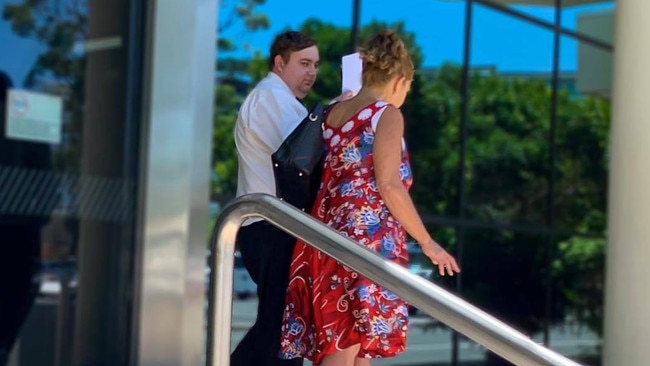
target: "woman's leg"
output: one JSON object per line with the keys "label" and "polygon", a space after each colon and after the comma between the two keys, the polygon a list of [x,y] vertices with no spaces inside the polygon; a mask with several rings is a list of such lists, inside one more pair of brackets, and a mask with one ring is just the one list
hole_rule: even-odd
{"label": "woman's leg", "polygon": [[360,343],[345,349],[329,355],[325,356],[322,361],[318,366],[355,366],[355,359],[359,351]]}

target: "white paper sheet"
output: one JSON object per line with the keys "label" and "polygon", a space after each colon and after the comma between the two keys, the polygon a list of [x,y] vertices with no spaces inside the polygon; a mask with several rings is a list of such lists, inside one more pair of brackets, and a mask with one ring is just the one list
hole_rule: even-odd
{"label": "white paper sheet", "polygon": [[359,53],[357,52],[352,54],[346,55],[342,57],[342,92],[351,91],[356,95],[361,88],[362,84],[362,61]]}

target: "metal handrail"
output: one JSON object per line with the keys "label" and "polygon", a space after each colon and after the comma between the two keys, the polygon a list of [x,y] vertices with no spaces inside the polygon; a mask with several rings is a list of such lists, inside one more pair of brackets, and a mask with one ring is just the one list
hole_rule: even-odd
{"label": "metal handrail", "polygon": [[373,281],[393,292],[409,303],[509,361],[518,365],[579,366],[579,364],[536,343],[521,333],[467,302],[436,285],[383,258],[290,205],[272,196],[263,194],[252,194],[239,197],[224,209],[215,226],[211,243],[213,267],[209,294],[208,321],[207,366],[220,365],[229,365],[231,325],[234,251],[237,232],[244,221],[252,217],[260,217],[290,234],[313,246]]}

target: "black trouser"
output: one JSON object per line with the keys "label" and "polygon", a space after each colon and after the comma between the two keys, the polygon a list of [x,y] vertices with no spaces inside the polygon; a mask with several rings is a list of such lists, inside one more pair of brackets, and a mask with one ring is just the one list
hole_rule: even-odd
{"label": "black trouser", "polygon": [[282,319],[285,305],[285,295],[288,283],[288,276],[294,246],[296,239],[288,234],[266,222],[260,221],[241,228],[238,234],[237,242],[245,266],[257,286],[258,302],[258,312],[256,321],[231,355],[230,366],[299,366],[303,364],[303,359],[283,360],[278,358],[280,344]]}

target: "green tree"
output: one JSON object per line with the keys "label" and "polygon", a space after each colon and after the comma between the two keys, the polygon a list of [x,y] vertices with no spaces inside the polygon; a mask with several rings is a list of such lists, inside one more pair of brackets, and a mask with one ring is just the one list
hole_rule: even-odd
{"label": "green tree", "polygon": [[270,25],[270,21],[266,15],[257,11],[258,6],[265,4],[266,0],[247,0],[229,1],[221,0],[219,3],[219,21],[218,28],[219,36],[217,44],[219,52],[236,50],[240,47],[245,47],[248,45],[238,43],[238,39],[244,32],[268,29]]}
{"label": "green tree", "polygon": [[[548,143],[551,90],[544,81],[507,78],[495,73],[474,72],[471,79],[466,166],[465,174],[468,203],[466,210],[469,220],[478,228],[467,230],[465,241],[462,296],[530,335],[541,331],[545,323],[548,278],[553,282],[550,322],[561,322],[568,313],[583,319],[597,332],[602,313],[603,239],[582,237],[579,233],[603,235],[605,225],[606,169],[606,153],[609,124],[609,101],[594,97],[579,98],[563,90],[559,96],[556,175],[553,208],[558,232],[549,254],[546,234],[535,229],[546,225],[550,147]],[[423,101],[414,101],[424,119],[410,120],[407,132],[416,179],[412,195],[421,212],[454,218],[458,211],[457,181],[461,70],[459,66],[445,65],[427,78]],[[555,257],[552,268],[548,268],[548,254]],[[405,110],[408,119],[413,111]],[[512,227],[508,231],[498,227]]]}
{"label": "green tree", "polygon": [[248,33],[266,29],[270,26],[270,21],[266,15],[258,11],[259,7],[264,4],[267,0],[238,0],[236,1],[219,1],[219,10],[218,39],[217,84],[215,91],[215,104],[213,122],[211,198],[223,206],[235,196],[236,190],[237,168],[237,158],[233,135],[233,131],[237,116],[238,108],[243,100],[242,91],[238,89],[245,83],[241,80],[247,78],[249,60],[231,57],[232,52],[243,49],[251,50],[250,46],[241,42],[241,36]]}
{"label": "green tree", "polygon": [[229,77],[238,77],[246,74],[248,66],[248,60],[231,56],[234,51],[248,50],[253,53],[257,52],[248,44],[241,41],[243,35],[256,31],[268,29],[270,25],[270,21],[266,15],[258,11],[259,7],[265,4],[266,0],[245,0],[229,1],[221,0],[219,3],[219,18],[217,43],[218,53],[217,69],[221,75],[225,75]]}
{"label": "green tree", "polygon": [[558,287],[568,306],[567,314],[579,324],[583,324],[600,336],[603,336],[604,303],[604,281],[605,251],[606,243],[604,238],[572,237],[558,244],[558,257],[553,262],[553,270]]}
{"label": "green tree", "polygon": [[233,132],[237,116],[238,108],[242,101],[243,97],[236,92],[235,88],[231,85],[226,84],[216,87],[215,98],[214,120],[212,144],[212,166],[213,170],[212,175],[211,194],[212,200],[216,201],[224,205],[233,198],[236,192],[237,182],[237,155],[234,143]]}

